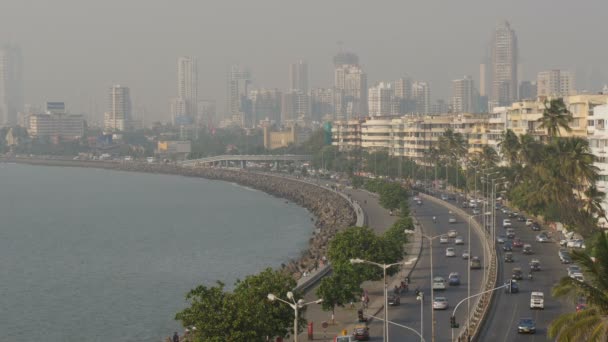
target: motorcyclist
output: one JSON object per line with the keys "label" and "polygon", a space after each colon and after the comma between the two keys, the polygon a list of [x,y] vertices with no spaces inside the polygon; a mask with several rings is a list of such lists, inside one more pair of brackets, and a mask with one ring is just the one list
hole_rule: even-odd
{"label": "motorcyclist", "polygon": [[433,216],[433,222],[436,223],[436,216]]}

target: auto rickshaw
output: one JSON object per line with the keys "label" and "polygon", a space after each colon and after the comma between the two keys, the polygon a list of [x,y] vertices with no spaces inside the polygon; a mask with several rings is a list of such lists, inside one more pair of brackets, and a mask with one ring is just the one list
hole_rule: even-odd
{"label": "auto rickshaw", "polygon": [[540,261],[537,259],[532,259],[529,264],[531,273],[533,271],[540,271],[541,269]]}
{"label": "auto rickshaw", "polygon": [[519,267],[514,267],[512,271],[512,279],[515,280],[522,280],[523,278],[523,273],[521,268]]}
{"label": "auto rickshaw", "polygon": [[513,258],[513,253],[511,252],[506,252],[504,255],[504,262],[506,262],[510,263],[514,261]]}

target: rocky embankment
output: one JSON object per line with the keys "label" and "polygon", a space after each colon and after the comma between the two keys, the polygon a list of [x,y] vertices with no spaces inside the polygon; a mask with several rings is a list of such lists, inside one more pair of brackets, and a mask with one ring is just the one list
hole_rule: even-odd
{"label": "rocky embankment", "polygon": [[294,276],[298,280],[304,271],[309,270],[326,254],[329,240],[333,237],[336,232],[346,227],[356,225],[356,215],[348,201],[334,192],[306,183],[281,177],[241,170],[214,168],[185,168],[173,165],[148,164],[142,163],[121,163],[43,159],[27,159],[14,159],[9,161],[36,165],[81,167],[89,167],[125,171],[170,174],[232,182],[259,190],[275,196],[289,200],[309,210],[316,218],[315,224],[317,228],[309,242],[309,249],[302,252],[300,260],[292,260],[284,265],[285,270]]}

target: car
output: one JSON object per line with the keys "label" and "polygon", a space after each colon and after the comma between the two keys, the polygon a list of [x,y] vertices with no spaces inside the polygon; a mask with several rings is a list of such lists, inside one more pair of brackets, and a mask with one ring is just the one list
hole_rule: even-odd
{"label": "car", "polygon": [[502,235],[499,235],[497,238],[497,243],[500,243],[501,244],[505,242],[506,240],[506,236]]}
{"label": "car", "polygon": [[587,309],[587,304],[583,303],[578,303],[580,304],[577,304],[575,309],[577,313],[578,312],[582,311],[586,309]]}
{"label": "car", "polygon": [[508,228],[506,232],[506,234],[507,238],[511,239],[515,238],[516,234],[514,229],[510,228]]}
{"label": "car", "polygon": [[474,208],[472,211],[473,214],[476,215],[480,214],[481,211],[477,208]]}
{"label": "car", "polygon": [[458,234],[456,230],[452,229],[450,230],[449,230],[447,235],[448,235],[449,238],[455,238]]}
{"label": "car", "polygon": [[479,258],[480,257],[474,256],[470,258],[470,269],[481,269],[481,262]]}
{"label": "car", "polygon": [[508,228],[512,227],[512,224],[510,219],[503,219],[503,228]]}
{"label": "car", "polygon": [[453,201],[457,200],[456,199],[456,196],[452,194],[449,194],[448,196],[448,200]]}
{"label": "car", "polygon": [[508,214],[510,212],[508,208],[507,207],[503,207],[501,210],[502,213],[504,214]]}
{"label": "car", "polygon": [[461,236],[457,236],[455,239],[454,243],[457,245],[463,245],[464,243],[464,238]]}
{"label": "car", "polygon": [[468,208],[469,206],[469,204],[465,201],[466,202],[462,202],[461,207],[464,208]]}
{"label": "car", "polygon": [[448,307],[448,302],[447,298],[443,297],[435,297],[433,301],[433,310],[446,310]]}
{"label": "car", "polygon": [[451,287],[452,286],[460,285],[460,278],[459,273],[455,272],[453,272],[449,274],[448,279],[448,283]]}
{"label": "car", "polygon": [[447,235],[442,235],[440,238],[440,244],[444,244],[449,243],[449,239]]}
{"label": "car", "polygon": [[516,218],[519,214],[520,213],[514,212],[510,212],[508,215],[509,218]]}
{"label": "car", "polygon": [[504,250],[502,251],[511,252],[512,250],[512,243],[510,241],[506,241],[503,245],[502,249]]}
{"label": "car", "polygon": [[549,238],[547,234],[543,232],[543,233],[538,234],[535,239],[537,240],[535,241],[542,243],[549,242]]}
{"label": "car", "polygon": [[574,248],[580,248],[584,249],[585,247],[584,240],[580,239],[577,239],[573,240],[569,240],[567,243],[567,247]]}
{"label": "car", "polygon": [[523,254],[524,254],[528,255],[533,254],[532,246],[529,244],[524,244],[523,248],[522,249]]}
{"label": "car", "polygon": [[447,247],[445,253],[446,257],[454,257],[456,255],[455,252],[454,248],[452,247]]}
{"label": "car", "polygon": [[521,215],[517,216],[517,221],[520,222],[526,222],[527,218],[525,216]]}
{"label": "car", "polygon": [[512,274],[511,278],[514,280],[522,280],[523,278],[523,273],[521,268],[520,267],[516,267],[512,269]]}
{"label": "car", "polygon": [[421,198],[417,196],[416,196],[412,199],[415,201],[421,201]]}
{"label": "car", "polygon": [[356,341],[368,341],[370,338],[369,331],[369,327],[366,326],[368,325],[362,324],[356,324],[353,331],[353,336]]}
{"label": "car", "polygon": [[534,231],[540,231],[541,229],[541,228],[540,224],[539,224],[535,222],[531,225],[531,229]]}
{"label": "car", "polygon": [[536,271],[540,271],[541,269],[541,265],[539,260],[537,259],[532,259],[529,264],[530,268],[531,273],[532,272]]}
{"label": "car", "polygon": [[506,252],[504,255],[504,262],[506,262],[510,263],[514,261],[513,258],[513,253],[511,252]]}
{"label": "car", "polygon": [[395,306],[400,305],[400,297],[399,295],[391,294],[388,297],[387,301],[389,306]]}
{"label": "car", "polygon": [[470,254],[468,250],[464,250],[462,254],[462,258],[466,260],[467,259],[470,257]]}
{"label": "car", "polygon": [[572,265],[567,268],[567,270],[568,276],[571,277],[575,274],[577,273],[581,273],[582,275],[582,271],[580,267],[576,265]]}
{"label": "car", "polygon": [[418,206],[421,206],[423,204],[421,200],[417,200],[415,201]]}
{"label": "car", "polygon": [[433,286],[432,284],[433,290],[445,290],[446,288],[446,282],[444,278],[442,277],[435,277],[433,280]]}
{"label": "car", "polygon": [[519,334],[525,333],[534,334],[535,334],[536,330],[535,321],[531,318],[525,317],[527,318],[521,318],[518,323],[517,328]]}
{"label": "car", "polygon": [[529,227],[535,222],[531,219],[527,219],[525,223],[526,226]]}
{"label": "car", "polygon": [[534,309],[538,308],[540,309],[544,309],[544,294],[543,292],[533,291],[535,292],[531,292],[530,303],[530,309]]}
{"label": "car", "polygon": [[506,287],[505,288],[505,292],[508,293],[518,293],[519,291],[519,286],[517,281],[513,280],[509,280],[505,285],[509,285]]}
{"label": "car", "polygon": [[584,282],[584,277],[582,273],[576,273],[572,274],[571,278],[578,280],[580,282]]}
{"label": "car", "polygon": [[513,247],[517,247],[518,248],[523,247],[524,243],[520,238],[515,238],[513,241]]}
{"label": "car", "polygon": [[566,264],[567,264],[571,263],[571,259],[570,254],[567,250],[563,249],[560,249],[558,253],[561,263]]}
{"label": "car", "polygon": [[453,224],[457,222],[456,218],[452,217],[450,217],[448,221],[450,224]]}
{"label": "car", "polygon": [[447,197],[449,196],[445,194],[441,194],[441,200],[447,201],[449,197]]}

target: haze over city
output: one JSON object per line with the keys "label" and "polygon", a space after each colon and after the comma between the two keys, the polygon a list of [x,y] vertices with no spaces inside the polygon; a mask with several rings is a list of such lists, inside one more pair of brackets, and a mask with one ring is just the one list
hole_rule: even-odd
{"label": "haze over city", "polygon": [[440,1],[408,2],[400,1],[364,2],[342,1],[291,3],[280,1],[189,1],[167,2],[142,0],[85,2],[71,0],[37,1],[4,0],[0,15],[0,42],[19,45],[23,58],[24,103],[40,106],[47,100],[65,101],[71,111],[101,118],[106,108],[108,86],[119,84],[130,87],[134,111],[145,109],[147,120],[171,121],[169,101],[176,93],[176,61],[179,56],[190,55],[198,58],[199,99],[216,100],[218,117],[225,113],[226,75],[231,65],[237,63],[250,68],[252,76],[252,88],[288,88],[288,65],[300,59],[308,63],[310,87],[330,87],[334,84],[332,58],[340,49],[357,53],[371,87],[376,81],[393,80],[405,75],[431,83],[433,100],[448,99],[452,80],[471,74],[477,85],[480,61],[484,58],[494,28],[501,21],[508,20],[517,34],[519,48],[520,80],[535,80],[537,71],[553,69],[571,70],[575,73],[577,90],[599,91],[608,73],[608,48],[604,43],[602,25],[608,6],[606,1],[468,1],[450,2]]}

